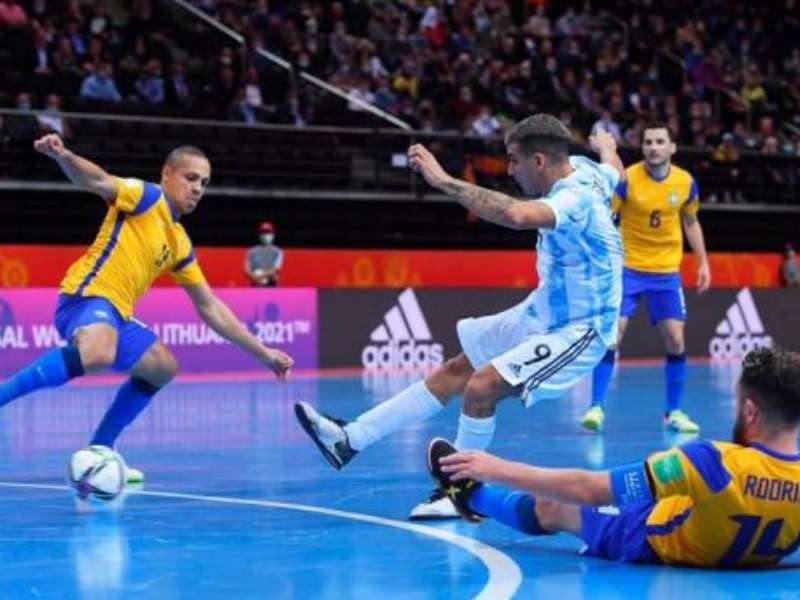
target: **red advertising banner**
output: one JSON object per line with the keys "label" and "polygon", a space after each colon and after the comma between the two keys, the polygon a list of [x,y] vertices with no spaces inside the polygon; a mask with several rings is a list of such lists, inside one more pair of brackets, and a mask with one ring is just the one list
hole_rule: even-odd
{"label": "red advertising banner", "polygon": [[[288,248],[285,252],[281,286],[301,287],[390,288],[413,287],[534,287],[537,283],[534,251],[516,250],[349,250]],[[83,246],[3,245],[0,249],[0,287],[51,287],[57,285],[70,263],[83,253]],[[781,256],[776,253],[711,253],[710,257],[714,287],[730,288],[739,287],[767,288],[778,287]],[[248,282],[243,272],[244,248],[220,248],[202,247],[197,249],[197,254],[207,278],[213,286],[228,287],[247,286]],[[682,277],[686,287],[694,287],[696,278],[696,264],[693,256],[687,253],[682,269]],[[174,285],[169,277],[164,277],[155,284],[161,286]]]}

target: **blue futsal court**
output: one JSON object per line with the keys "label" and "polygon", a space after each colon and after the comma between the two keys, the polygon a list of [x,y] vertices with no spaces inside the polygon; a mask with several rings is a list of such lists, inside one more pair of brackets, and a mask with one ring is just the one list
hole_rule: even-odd
{"label": "blue futsal court", "polygon": [[[38,393],[9,405],[0,412],[2,454],[0,496],[2,504],[0,598],[128,599],[135,598],[337,599],[536,598],[566,600],[585,598],[745,598],[800,598],[800,554],[786,561],[795,568],[734,572],[619,564],[576,555],[581,543],[566,535],[534,539],[491,522],[476,526],[458,521],[423,526],[405,521],[410,508],[429,493],[431,485],[424,467],[424,448],[432,435],[454,436],[458,410],[455,403],[434,420],[398,434],[360,454],[342,473],[333,472],[294,421],[292,403],[303,398],[334,414],[350,418],[417,378],[353,374],[297,377],[284,385],[271,380],[213,378],[177,381],[160,394],[149,411],[124,435],[120,449],[130,464],[146,470],[146,491],[129,494],[117,511],[79,512],[62,479],[70,453],[83,446],[117,385],[103,380]],[[515,400],[501,406],[493,452],[546,466],[602,467],[638,460],[653,450],[684,441],[661,432],[662,380],[661,367],[624,365],[611,385],[606,433],[600,437],[581,430],[577,424],[586,406],[587,388],[579,386],[569,398],[542,403],[525,412]],[[736,374],[731,368],[694,365],[689,370],[686,410],[703,424],[705,436],[728,440],[733,419],[733,384]]]}

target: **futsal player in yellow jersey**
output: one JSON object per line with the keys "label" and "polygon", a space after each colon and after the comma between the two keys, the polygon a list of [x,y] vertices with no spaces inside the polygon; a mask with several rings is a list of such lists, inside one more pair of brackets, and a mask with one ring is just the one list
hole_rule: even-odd
{"label": "futsal player in yellow jersey", "polygon": [[[645,128],[642,135],[642,151],[644,160],[627,168],[627,179],[619,186],[613,199],[613,209],[618,213],[624,250],[623,293],[618,332],[618,345],[622,341],[630,317],[634,314],[641,298],[645,299],[651,323],[657,326],[666,347],[665,369],[666,405],[664,424],[668,429],[694,434],[700,427],[680,408],[686,377],[686,361],[684,335],[686,311],[680,274],[683,253],[682,228],[699,264],[697,282],[698,292],[704,293],[710,285],[710,272],[702,229],[697,217],[699,206],[698,186],[690,173],[672,164],[671,159],[676,150],[669,128],[663,123],[652,123]],[[605,397],[616,359],[616,349],[611,347],[593,371],[592,403],[582,421],[584,427],[598,431],[603,428]]]}
{"label": "futsal player in yellow jersey", "polygon": [[[435,439],[428,448],[431,472],[465,518],[475,521],[487,516],[535,536],[567,531],[583,539],[588,555],[627,562],[645,562],[727,568],[772,565],[800,549],[800,452],[797,445],[800,426],[800,358],[788,352],[759,348],[746,355],[737,391],[733,443],[698,441],[654,454],[642,462],[601,472],[576,469],[546,469],[511,462],[480,452],[458,452],[445,440]],[[513,491],[495,484],[501,484],[525,491]]]}
{"label": "futsal player in yellow jersey", "polygon": [[[69,269],[61,284],[55,319],[57,329],[68,346],[50,351],[0,385],[0,406],[40,388],[60,386],[75,377],[109,368],[130,373],[91,439],[91,443],[112,447],[120,433],[145,409],[156,392],[173,378],[179,368],[174,356],[147,326],[132,317],[135,304],[161,273],[169,272],[188,294],[201,318],[218,334],[249,352],[282,379],[289,373],[294,361],[280,350],[264,347],[213,292],[205,280],[189,238],[179,219],[194,210],[204,194],[210,178],[210,163],[202,151],[190,146],[179,146],[169,154],[162,168],[160,184],[114,177],[95,164],[69,151],[57,135],[52,134],[35,141],[35,149],[54,160],[73,183],[102,197],[108,203],[108,211],[93,244]],[[142,480],[141,472],[130,469],[128,480]]]}

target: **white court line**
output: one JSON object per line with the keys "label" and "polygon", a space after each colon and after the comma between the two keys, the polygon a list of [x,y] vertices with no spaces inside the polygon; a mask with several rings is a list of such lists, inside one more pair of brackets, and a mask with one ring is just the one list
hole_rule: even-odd
{"label": "white court line", "polygon": [[[131,495],[181,499],[215,503],[273,508],[320,514],[391,527],[416,533],[441,540],[460,547],[478,558],[488,570],[488,580],[481,592],[473,600],[506,600],[511,598],[520,586],[523,577],[518,566],[509,556],[492,547],[470,538],[432,527],[364,514],[309,505],[261,500],[252,500],[220,496],[210,496],[170,492],[130,491]],[[0,482],[0,487],[66,491],[71,489],[67,486],[5,482]]]}

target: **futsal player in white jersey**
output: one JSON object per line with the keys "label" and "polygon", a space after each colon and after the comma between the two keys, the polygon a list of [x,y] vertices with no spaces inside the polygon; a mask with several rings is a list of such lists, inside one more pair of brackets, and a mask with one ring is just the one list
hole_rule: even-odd
{"label": "futsal player in white jersey", "polygon": [[[527,407],[539,399],[558,396],[591,371],[615,341],[622,288],[622,245],[611,219],[610,202],[613,191],[625,174],[613,137],[602,131],[589,138],[593,149],[599,153],[602,165],[586,158],[569,156],[570,132],[556,117],[539,113],[516,124],[507,134],[508,171],[524,192],[525,199],[490,190],[450,177],[424,145],[412,145],[408,151],[409,165],[432,186],[451,196],[483,219],[512,229],[538,229],[537,263],[540,285],[522,302],[498,314],[458,321],[457,331],[462,351],[426,378],[348,423],[319,413],[305,402],[295,404],[295,413],[302,426],[334,468],[341,469],[358,452],[395,431],[436,415],[453,396],[464,395],[455,446],[459,449],[484,449],[489,445],[495,430],[495,405],[503,398],[517,396]],[[437,493],[412,511],[411,519],[455,518],[457,514],[449,499]]]}

